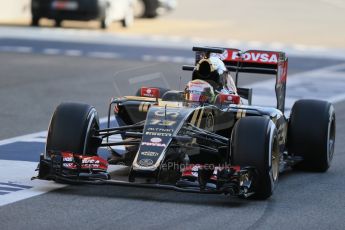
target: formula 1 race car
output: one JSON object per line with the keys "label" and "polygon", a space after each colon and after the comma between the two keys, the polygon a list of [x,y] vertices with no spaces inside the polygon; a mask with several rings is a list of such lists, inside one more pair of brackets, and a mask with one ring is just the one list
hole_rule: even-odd
{"label": "formula 1 race car", "polygon": [[[186,91],[177,91],[154,87],[143,87],[139,89],[136,96],[126,96],[113,99],[109,106],[107,128],[101,129],[97,113],[93,106],[77,103],[62,103],[56,108],[50,123],[45,152],[41,155],[38,170],[38,179],[80,184],[109,184],[121,186],[148,187],[194,193],[223,194],[247,198],[267,199],[271,196],[278,181],[279,173],[292,168],[321,172],[325,172],[330,166],[334,151],[336,118],[333,105],[325,101],[303,99],[294,103],[289,119],[284,116],[286,86],[288,59],[283,52],[253,50],[242,52],[236,49],[204,47],[193,47],[196,54],[196,66],[184,66],[183,69],[193,71],[193,80],[202,80],[216,87],[222,84],[219,80],[219,74],[210,61],[211,56],[217,55],[221,57],[228,71],[234,72],[236,87],[240,73],[270,74],[276,76],[275,92],[277,104],[276,108],[255,106],[251,105],[252,89],[246,88],[237,88],[237,94],[228,94],[220,91],[212,102],[203,100],[195,101],[187,100]],[[107,170],[110,163],[126,165],[129,170],[125,180],[120,180]],[[97,155],[99,147],[107,147],[113,157],[106,160]],[[119,154],[115,146],[124,146],[125,153]],[[112,125],[115,119],[118,125]],[[119,138],[114,142],[114,135]]]}

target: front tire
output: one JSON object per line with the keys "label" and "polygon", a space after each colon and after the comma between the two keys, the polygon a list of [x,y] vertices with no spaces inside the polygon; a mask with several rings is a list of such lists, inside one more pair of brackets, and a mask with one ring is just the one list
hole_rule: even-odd
{"label": "front tire", "polygon": [[234,165],[243,167],[250,166],[256,168],[256,174],[253,179],[253,189],[254,193],[253,197],[259,199],[267,199],[272,195],[278,181],[280,154],[276,128],[273,122],[268,117],[246,117],[241,119],[235,124],[232,135],[231,150],[231,164]]}
{"label": "front tire", "polygon": [[333,105],[329,102],[317,100],[298,100],[293,106],[289,120],[288,137],[288,152],[297,156],[301,156],[304,160],[295,167],[300,169],[321,172],[325,172],[330,166],[333,157],[336,131],[336,119]]}
{"label": "front tire", "polygon": [[101,140],[93,137],[94,131],[99,128],[99,121],[97,113],[94,107],[86,104],[76,103],[61,103],[56,109],[53,115],[49,126],[46,147],[46,158],[49,157],[49,151],[63,151],[70,152],[82,155],[97,155],[97,150]]}

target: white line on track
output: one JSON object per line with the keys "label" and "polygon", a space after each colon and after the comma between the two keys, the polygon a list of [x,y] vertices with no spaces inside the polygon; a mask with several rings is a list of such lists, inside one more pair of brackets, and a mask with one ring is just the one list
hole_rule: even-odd
{"label": "white line on track", "polygon": [[33,49],[31,48],[33,47],[27,47],[19,46],[14,48],[16,49],[14,50],[15,52],[24,53],[31,53]]}
{"label": "white line on track", "polygon": [[195,59],[194,58],[190,58],[179,56],[159,56],[147,55],[143,55],[141,59],[144,61],[151,62],[157,62],[174,63],[191,64],[193,64]]}
{"label": "white line on track", "polygon": [[12,192],[8,194],[0,196],[0,206],[1,206],[15,202],[35,196],[46,193],[53,190],[64,187],[67,185],[58,184],[53,182],[36,180],[31,181],[31,176],[34,175],[34,171],[37,167],[37,163],[31,162],[20,161],[16,161],[0,160],[0,182],[5,183],[12,183],[25,186],[29,186],[33,188],[31,188],[18,191]]}
{"label": "white line on track", "polygon": [[144,82],[155,80],[161,78],[162,76],[160,72],[156,72],[158,73],[155,73],[144,75],[133,77],[132,77],[128,80],[130,84],[135,84],[139,83]]}
{"label": "white line on track", "polygon": [[43,50],[43,53],[49,55],[56,55],[61,54],[61,50],[59,49],[51,48],[47,48]]}
{"label": "white line on track", "polygon": [[25,53],[29,53],[33,52],[33,48],[32,47],[18,46],[0,46],[0,51],[4,52],[8,52]]}
{"label": "white line on track", "polygon": [[[212,40],[196,37],[192,38],[176,36],[146,35],[128,35],[107,33],[103,33],[99,31],[93,31],[80,29],[52,28],[16,28],[4,26],[0,28],[0,37],[6,39],[13,39],[12,38],[41,41],[74,42],[83,43],[119,45],[131,45],[147,47],[176,48],[190,50],[193,45],[213,45],[236,48],[244,50],[253,49],[283,50],[290,56],[317,57],[321,58],[345,60],[345,54],[344,49],[333,49],[320,46],[314,46],[295,44],[284,44],[279,42],[265,43],[258,41],[254,41],[244,42],[236,40]],[[334,2],[337,0],[328,0]]]}
{"label": "white line on track", "polygon": [[90,52],[86,54],[88,55],[87,56],[94,58],[113,59],[116,59],[121,57],[120,54],[111,52]]}
{"label": "white line on track", "polygon": [[67,56],[77,57],[82,56],[83,52],[80,50],[67,50],[63,53]]}

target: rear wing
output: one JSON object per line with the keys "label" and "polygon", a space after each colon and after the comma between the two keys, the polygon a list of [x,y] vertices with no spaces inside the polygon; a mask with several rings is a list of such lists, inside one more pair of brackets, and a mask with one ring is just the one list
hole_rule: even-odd
{"label": "rear wing", "polygon": [[[285,105],[286,87],[288,60],[284,52],[269,51],[261,50],[250,50],[243,52],[238,49],[210,47],[193,47],[193,49],[196,53],[195,65],[203,58],[209,56],[213,53],[218,54],[221,59],[222,59],[228,70],[236,73],[235,80],[236,87],[238,83],[238,74],[242,72],[244,73],[267,74],[276,76],[275,88],[277,104],[277,109],[284,113]],[[242,88],[238,88],[238,91],[241,96],[247,99],[251,98],[251,89]],[[192,67],[184,66],[183,70],[191,70]]]}

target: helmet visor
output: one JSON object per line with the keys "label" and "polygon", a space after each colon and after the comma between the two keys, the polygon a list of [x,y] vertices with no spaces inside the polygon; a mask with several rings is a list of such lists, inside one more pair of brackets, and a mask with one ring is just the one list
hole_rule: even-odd
{"label": "helmet visor", "polygon": [[187,101],[196,102],[206,102],[208,97],[204,94],[206,93],[201,91],[195,90],[188,90],[186,93],[186,99]]}

